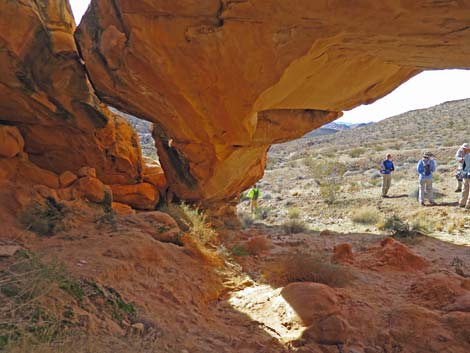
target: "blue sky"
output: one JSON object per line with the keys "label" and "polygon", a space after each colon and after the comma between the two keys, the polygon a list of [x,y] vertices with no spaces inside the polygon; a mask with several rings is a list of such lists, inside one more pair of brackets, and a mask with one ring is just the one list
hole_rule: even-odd
{"label": "blue sky", "polygon": [[[426,108],[447,101],[470,98],[470,70],[440,70],[438,71],[426,71],[416,76],[403,84],[385,97],[369,105],[360,106],[352,110],[344,112],[344,116],[336,121],[340,122],[358,123],[363,122],[378,121],[408,111],[422,108]],[[88,7],[90,0],[69,0],[77,23],[79,23],[81,18]]]}

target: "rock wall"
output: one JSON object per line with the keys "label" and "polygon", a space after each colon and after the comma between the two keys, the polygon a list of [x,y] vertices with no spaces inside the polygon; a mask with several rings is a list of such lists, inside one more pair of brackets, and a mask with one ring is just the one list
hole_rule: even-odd
{"label": "rock wall", "polygon": [[135,133],[125,120],[111,113],[97,98],[89,81],[82,60],[78,54],[73,35],[75,26],[68,2],[63,0],[35,1],[0,1],[0,124],[17,126],[25,140],[25,150],[32,162],[43,168],[59,173],[69,170],[76,171],[84,165],[95,167],[99,176],[105,183],[134,183],[141,180],[142,162],[138,139]]}
{"label": "rock wall", "polygon": [[421,2],[388,0],[379,2],[333,0],[325,1],[249,0],[165,1],[93,0],[77,32],[66,0],[32,1],[2,1],[0,6],[0,124],[17,126],[25,142],[24,150],[32,161],[40,167],[59,174],[65,171],[77,172],[81,166],[94,167],[100,180],[109,185],[141,183],[143,166],[137,136],[130,126],[107,109],[102,102],[154,123],[154,135],[171,194],[183,199],[200,202],[207,207],[237,199],[238,192],[248,187],[263,175],[266,153],[271,144],[290,140],[339,117],[342,111],[380,98],[414,75],[426,69],[470,68],[470,29],[468,25],[470,5],[463,1],[427,1]]}
{"label": "rock wall", "polygon": [[469,5],[460,1],[426,1],[418,3],[411,1],[325,1],[249,0],[167,1],[93,0],[76,34],[80,49],[98,96],[104,101],[122,110],[155,123],[155,135],[160,157],[172,191],[182,199],[202,200],[207,203],[231,198],[263,175],[266,151],[272,143],[293,139],[338,117],[341,111],[372,102],[390,92],[403,82],[425,69],[462,68],[470,67]]}

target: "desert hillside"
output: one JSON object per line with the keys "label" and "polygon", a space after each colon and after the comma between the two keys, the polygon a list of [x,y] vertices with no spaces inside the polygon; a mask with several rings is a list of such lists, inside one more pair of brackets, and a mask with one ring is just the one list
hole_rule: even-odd
{"label": "desert hillside", "polygon": [[[364,231],[379,232],[383,230],[383,222],[393,214],[409,222],[420,222],[431,236],[449,238],[466,245],[470,243],[467,229],[470,215],[456,206],[460,194],[453,191],[456,187],[455,173],[457,165],[453,157],[461,144],[468,141],[467,127],[470,122],[470,99],[444,103],[427,109],[412,111],[369,125],[354,129],[342,131],[329,136],[307,137],[292,142],[272,146],[268,154],[268,165],[264,177],[259,183],[263,194],[259,214],[254,217],[268,224],[280,225],[296,220],[307,228],[316,230],[329,229],[340,231]],[[423,151],[430,151],[434,154],[437,167],[433,184],[438,205],[434,207],[419,207],[417,201],[418,181],[416,165]],[[381,199],[381,176],[378,171],[380,162],[387,152],[392,154],[395,167],[388,199]],[[245,200],[238,208],[243,219],[251,221],[247,218],[249,201]]]}

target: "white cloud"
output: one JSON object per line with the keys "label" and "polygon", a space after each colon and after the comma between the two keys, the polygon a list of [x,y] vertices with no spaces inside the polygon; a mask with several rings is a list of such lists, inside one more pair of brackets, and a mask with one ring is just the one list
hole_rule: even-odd
{"label": "white cloud", "polygon": [[470,90],[469,86],[470,78],[470,70],[441,70],[437,71],[426,71],[414,77],[400,86],[391,93],[383,98],[369,105],[363,105],[346,112],[342,118],[337,120],[340,121],[353,123],[377,121],[412,110],[430,107],[448,101],[457,100],[466,98],[470,98]]}
{"label": "white cloud", "polygon": [[87,9],[90,2],[90,0],[70,0],[70,3],[75,20],[76,23],[79,24],[83,15]]}

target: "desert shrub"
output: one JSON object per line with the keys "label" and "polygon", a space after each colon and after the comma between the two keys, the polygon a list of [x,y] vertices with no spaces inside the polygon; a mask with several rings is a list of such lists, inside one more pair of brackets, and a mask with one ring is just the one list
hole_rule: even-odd
{"label": "desert shrub", "polygon": [[258,237],[253,237],[248,240],[244,243],[244,248],[248,254],[253,255],[258,255],[270,249],[271,245],[270,241],[265,237],[261,236],[256,236]]}
{"label": "desert shrub", "polygon": [[373,207],[363,207],[353,211],[351,215],[351,220],[355,223],[366,224],[368,225],[375,224],[380,220],[381,216],[380,212],[375,208]]}
{"label": "desert shrub", "polygon": [[207,216],[200,210],[184,203],[179,205],[170,204],[160,209],[163,212],[167,213],[174,218],[181,230],[187,232],[200,244],[204,246],[214,243],[217,237],[217,234],[207,220]]}
{"label": "desert shrub", "polygon": [[357,192],[361,190],[361,187],[359,183],[357,182],[351,182],[348,187],[348,192]]}
{"label": "desert shrub", "polygon": [[345,286],[354,278],[353,274],[349,268],[345,266],[331,263],[328,254],[322,253],[298,252],[300,253],[288,254],[284,255],[273,263],[268,263],[263,270],[264,277],[272,284],[279,286],[284,286],[290,283],[297,282],[311,282],[322,283],[330,286],[337,287]]}
{"label": "desert shrub", "polygon": [[42,236],[49,236],[53,235],[62,228],[62,221],[64,218],[65,206],[57,202],[54,198],[48,197],[44,203],[33,201],[22,208],[18,213],[18,219],[20,223],[28,229]]}
{"label": "desert shrub", "polygon": [[55,262],[48,264],[41,261],[38,256],[29,253],[25,251],[20,251],[15,254],[10,263],[0,271],[0,315],[1,319],[0,330],[0,350],[8,346],[13,348],[18,340],[25,339],[38,343],[59,340],[69,327],[70,322],[53,312],[49,306],[42,300],[54,290],[62,290],[79,300],[82,298],[83,294],[78,283],[67,274],[63,266]]}
{"label": "desert shrub", "polygon": [[369,183],[373,186],[377,186],[381,183],[381,179],[371,178],[370,180],[369,178]]}
{"label": "desert shrub", "polygon": [[385,219],[383,227],[384,230],[388,230],[392,233],[392,237],[397,238],[405,238],[427,234],[429,232],[429,228],[422,223],[422,221],[414,221],[411,225],[401,219],[397,215],[393,215]]}
{"label": "desert shrub", "polygon": [[300,209],[296,207],[292,207],[288,209],[287,214],[288,218],[291,219],[299,219],[300,217]]}
{"label": "desert shrub", "polygon": [[353,158],[356,158],[363,154],[366,150],[367,149],[360,147],[356,147],[358,148],[354,148],[349,151],[349,156]]}
{"label": "desert shrub", "polygon": [[253,217],[252,219],[251,215],[244,213],[239,213],[238,216],[238,218],[242,227],[245,228],[252,226],[254,222]]}
{"label": "desert shrub", "polygon": [[238,256],[242,257],[243,256],[247,256],[249,255],[248,252],[243,245],[235,245],[231,250],[231,251],[234,256]]}
{"label": "desert shrub", "polygon": [[346,165],[338,161],[332,160],[327,160],[322,159],[313,161],[309,167],[309,171],[311,175],[320,185],[323,183],[337,183],[341,181],[343,176],[347,169]]}
{"label": "desert shrub", "polygon": [[338,198],[341,187],[339,184],[333,183],[326,183],[328,184],[324,184],[320,185],[320,195],[324,201],[328,204],[334,204],[335,202]]}
{"label": "desert shrub", "polygon": [[297,219],[290,219],[282,224],[282,228],[286,234],[293,234],[300,233],[308,231],[308,227],[306,223],[304,221]]}
{"label": "desert shrub", "polygon": [[272,210],[270,207],[266,207],[260,206],[254,210],[254,215],[255,219],[262,220],[267,219],[269,215]]}
{"label": "desert shrub", "polygon": [[379,152],[385,150],[385,146],[381,145],[376,145],[372,148],[377,152]]}

